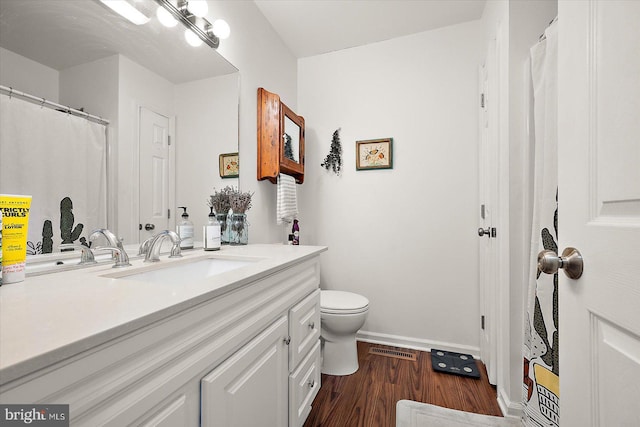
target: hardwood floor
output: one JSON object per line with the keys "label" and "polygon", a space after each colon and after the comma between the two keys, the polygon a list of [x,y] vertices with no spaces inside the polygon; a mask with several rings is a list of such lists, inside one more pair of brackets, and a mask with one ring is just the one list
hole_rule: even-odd
{"label": "hardwood floor", "polygon": [[394,349],[398,348],[358,342],[358,355],[360,367],[356,373],[348,376],[336,376],[322,375],[322,386],[313,404],[313,408],[303,427],[319,426],[328,427],[395,427],[396,405],[397,400],[407,399],[465,411],[489,415],[502,415],[497,402],[495,388],[489,384],[484,365],[478,361],[481,379],[474,379],[432,371],[430,353],[417,351],[417,361],[404,360],[380,355],[369,354],[369,348],[373,346]]}

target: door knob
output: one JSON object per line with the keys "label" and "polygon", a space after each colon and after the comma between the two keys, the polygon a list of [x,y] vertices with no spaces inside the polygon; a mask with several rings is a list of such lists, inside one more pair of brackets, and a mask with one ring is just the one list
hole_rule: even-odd
{"label": "door knob", "polygon": [[495,237],[496,237],[496,228],[486,228],[488,229],[479,228],[478,231],[478,235],[482,237],[482,236],[486,235],[488,238]]}
{"label": "door knob", "polygon": [[549,274],[555,274],[559,269],[563,269],[565,273],[569,278],[574,279],[580,278],[583,272],[583,259],[580,253],[576,248],[568,247],[564,249],[560,258],[554,251],[548,250],[541,251],[538,255],[538,268],[541,272]]}
{"label": "door knob", "polygon": [[154,230],[155,229],[155,225],[153,224],[148,223],[146,224],[145,225],[145,230],[150,231]]}

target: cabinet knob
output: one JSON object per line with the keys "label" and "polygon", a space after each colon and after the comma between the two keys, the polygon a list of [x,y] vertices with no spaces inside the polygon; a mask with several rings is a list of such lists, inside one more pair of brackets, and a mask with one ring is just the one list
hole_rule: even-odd
{"label": "cabinet knob", "polygon": [[315,381],[316,380],[312,379],[310,381],[309,379],[308,386],[311,388],[315,387]]}
{"label": "cabinet knob", "polygon": [[310,322],[308,326],[309,326],[310,329],[314,329],[315,327],[315,322],[311,321],[313,322]]}
{"label": "cabinet knob", "polygon": [[283,340],[286,345],[289,345],[291,340],[291,338],[292,337],[288,336],[283,339],[285,340]]}

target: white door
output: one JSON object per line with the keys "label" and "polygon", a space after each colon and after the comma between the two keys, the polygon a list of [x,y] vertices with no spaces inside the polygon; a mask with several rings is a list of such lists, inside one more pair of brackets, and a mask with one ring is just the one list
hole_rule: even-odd
{"label": "white door", "polygon": [[640,426],[638,399],[640,395],[640,1],[559,1],[558,143],[559,147],[559,248],[576,247],[584,258],[584,275],[572,281],[561,272],[559,285],[560,369],[560,423],[561,427],[616,426]]}
{"label": "white door", "polygon": [[169,182],[169,166],[170,156],[169,133],[169,119],[141,106],[140,111],[140,159],[139,172],[140,176],[139,191],[139,221],[140,225],[139,242],[143,241],[159,231],[169,229],[169,193],[170,189]]}
{"label": "white door", "polygon": [[497,206],[497,186],[498,174],[496,160],[498,156],[497,143],[497,97],[493,92],[495,85],[495,41],[490,43],[484,64],[480,67],[479,132],[479,204],[479,264],[481,331],[481,341],[480,345],[481,359],[485,364],[490,384],[496,384],[497,380],[497,334],[496,330],[497,310],[496,304],[497,298],[496,284],[497,258],[494,229],[494,211]]}

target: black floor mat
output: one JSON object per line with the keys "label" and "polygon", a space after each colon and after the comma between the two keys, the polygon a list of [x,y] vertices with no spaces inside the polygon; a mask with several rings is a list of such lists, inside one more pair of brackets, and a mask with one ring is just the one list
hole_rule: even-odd
{"label": "black floor mat", "polygon": [[431,356],[432,366],[435,371],[458,375],[475,378],[480,378],[480,374],[477,367],[476,362],[471,355],[444,351],[443,350],[431,349]]}

